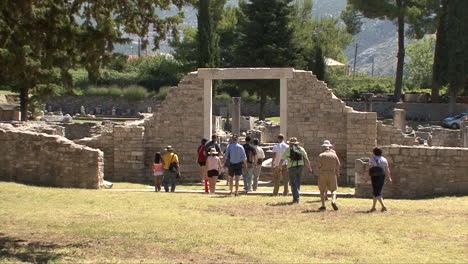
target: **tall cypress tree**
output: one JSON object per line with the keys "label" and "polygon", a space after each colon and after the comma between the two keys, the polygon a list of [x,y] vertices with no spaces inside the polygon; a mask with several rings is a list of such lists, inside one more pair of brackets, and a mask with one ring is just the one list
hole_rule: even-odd
{"label": "tall cypress tree", "polygon": [[450,0],[448,3],[447,13],[448,17],[447,22],[447,46],[448,50],[447,57],[447,79],[449,86],[449,92],[451,99],[452,107],[455,102],[456,96],[460,94],[465,88],[468,72],[468,66],[467,62],[468,52],[467,50],[468,46],[467,36],[468,32],[468,20],[465,13],[468,8],[468,2],[465,0]]}
{"label": "tall cypress tree", "polygon": [[197,35],[198,67],[203,68],[208,68],[219,67],[220,61],[220,51],[219,44],[220,38],[218,32],[219,23],[223,15],[223,11],[226,0],[199,0],[198,7],[198,28]]}

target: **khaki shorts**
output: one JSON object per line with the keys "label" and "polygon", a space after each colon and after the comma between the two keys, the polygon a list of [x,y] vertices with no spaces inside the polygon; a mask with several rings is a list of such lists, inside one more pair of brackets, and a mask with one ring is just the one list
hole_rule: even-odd
{"label": "khaki shorts", "polygon": [[333,172],[324,172],[319,174],[318,184],[319,186],[319,190],[322,192],[332,191],[332,192],[337,190],[337,178],[335,173]]}

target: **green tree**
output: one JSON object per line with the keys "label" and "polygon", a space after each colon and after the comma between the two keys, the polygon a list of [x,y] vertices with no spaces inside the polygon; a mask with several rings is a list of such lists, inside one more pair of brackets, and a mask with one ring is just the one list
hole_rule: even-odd
{"label": "green tree", "polygon": [[219,67],[220,59],[220,54],[219,43],[220,39],[218,31],[218,25],[223,16],[224,6],[227,0],[199,0],[197,22],[198,22],[197,41],[198,67],[203,68],[210,68]]}
{"label": "green tree", "polygon": [[343,16],[347,17],[347,14],[353,14],[352,19],[345,20],[345,22],[351,22],[349,32],[357,32],[358,20],[359,16],[353,13],[358,11],[363,17],[377,19],[396,21],[398,37],[397,67],[396,74],[394,96],[394,100],[399,102],[402,93],[403,77],[405,54],[405,24],[409,26],[407,34],[412,34],[415,38],[420,38],[433,26],[429,23],[425,23],[422,21],[430,21],[430,12],[424,12],[427,8],[427,0],[375,0],[371,1],[363,0],[348,0],[348,7]]}
{"label": "green tree", "polygon": [[455,96],[465,91],[466,87],[466,81],[468,78],[468,54],[467,50],[468,44],[467,34],[468,30],[468,19],[464,13],[468,7],[468,3],[465,1],[453,0],[455,1],[439,0],[435,9],[437,25],[436,43],[432,76],[432,102],[440,102],[439,91],[441,86],[448,85],[451,97],[452,109],[455,102]]}
{"label": "green tree", "polygon": [[183,37],[179,39],[175,39],[170,42],[170,46],[174,48],[173,57],[182,64],[186,72],[190,72],[196,70],[197,68],[198,55],[197,54],[197,30],[189,26],[183,28]]}
{"label": "green tree", "polygon": [[[352,35],[346,32],[346,27],[340,25],[339,20],[334,18],[314,18],[312,15],[313,4],[312,0],[296,0],[293,5],[294,11],[292,25],[294,28],[294,41],[299,48],[302,57],[302,61],[298,61],[297,66],[308,70],[312,70],[317,75],[325,76],[322,74],[318,74],[314,71],[316,70],[315,62],[324,63],[323,59],[317,61],[317,58],[326,57],[330,57],[339,60],[345,60],[344,49],[352,40]],[[323,68],[320,64],[318,67]],[[316,54],[320,52],[323,54]]]}
{"label": "green tree", "polygon": [[468,19],[466,15],[466,10],[468,10],[468,2],[464,0],[450,0],[448,4],[447,12],[448,16],[447,23],[447,45],[448,49],[447,58],[447,79],[449,86],[449,90],[451,106],[451,111],[453,113],[456,96],[463,92],[468,80],[468,49],[467,51],[468,43]]}
{"label": "green tree", "polygon": [[325,79],[326,67],[325,58],[324,56],[322,47],[319,45],[317,45],[315,49],[314,69],[313,70],[314,74],[316,75],[319,80],[324,81]]}
{"label": "green tree", "polygon": [[426,88],[430,87],[431,83],[432,71],[432,66],[434,54],[435,44],[435,37],[428,35],[422,39],[415,41],[407,47],[408,57],[409,61],[406,66],[406,71],[409,75],[408,79],[412,84],[413,87],[418,88]]}
{"label": "green tree", "polygon": [[[249,2],[243,1],[239,2],[240,8],[240,12],[238,24],[239,40],[239,44],[236,54],[238,59],[237,65],[247,67],[294,67],[297,62],[299,53],[296,44],[293,40],[294,36],[294,29],[291,24],[293,9],[290,4],[293,0],[258,0]],[[279,92],[279,82],[275,81],[255,81],[254,90],[260,97],[260,119],[265,119],[264,108],[266,102],[267,96],[277,97]]]}
{"label": "green tree", "polygon": [[19,1],[0,1],[0,61],[1,65],[0,74],[20,92],[22,120],[27,120],[27,111],[30,100],[30,91],[38,95],[50,94],[57,88],[51,83],[51,79],[58,73],[64,87],[70,89],[73,81],[69,70],[77,66],[84,66],[94,78],[98,75],[100,67],[109,62],[115,44],[121,44],[130,41],[123,37],[123,32],[135,34],[143,38],[142,45],[146,46],[149,42],[145,37],[148,33],[151,25],[156,33],[154,39],[156,49],[160,40],[165,39],[168,33],[177,33],[176,25],[181,22],[182,13],[172,16],[161,18],[156,15],[156,9],[169,9],[173,3],[180,9],[188,0],[159,1],[141,0],[118,0],[96,1],[86,0],[76,1],[34,0],[23,0]]}

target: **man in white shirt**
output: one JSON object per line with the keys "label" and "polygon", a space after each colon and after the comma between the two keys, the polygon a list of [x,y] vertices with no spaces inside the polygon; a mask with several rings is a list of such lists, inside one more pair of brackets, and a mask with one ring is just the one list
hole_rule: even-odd
{"label": "man in white shirt", "polygon": [[253,141],[253,145],[256,151],[257,161],[257,163],[253,170],[253,187],[252,185],[253,191],[257,191],[259,177],[261,173],[262,164],[264,159],[265,159],[265,155],[263,150],[259,145],[259,141],[258,139],[254,139]]}
{"label": "man in white shirt", "polygon": [[281,178],[283,179],[283,183],[284,187],[283,196],[287,196],[289,192],[288,188],[289,180],[287,168],[287,160],[280,167],[280,161],[283,154],[285,150],[289,147],[284,141],[284,135],[280,134],[277,136],[278,142],[273,148],[272,153],[273,151],[272,158],[272,167],[274,174],[274,185],[273,196],[277,196],[279,191],[279,187]]}

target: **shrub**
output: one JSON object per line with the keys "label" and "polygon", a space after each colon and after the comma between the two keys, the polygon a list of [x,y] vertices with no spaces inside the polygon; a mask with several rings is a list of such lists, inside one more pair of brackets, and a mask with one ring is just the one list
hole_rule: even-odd
{"label": "shrub", "polygon": [[107,96],[108,94],[108,88],[104,87],[94,87],[92,86],[85,90],[85,95],[94,96]]}
{"label": "shrub", "polygon": [[217,95],[216,94],[215,99],[227,100],[231,99],[231,96],[227,93],[222,93]]}
{"label": "shrub", "polygon": [[255,101],[257,100],[257,96],[253,95],[251,95],[246,91],[245,90],[241,92],[241,96],[242,100],[247,101]]}
{"label": "shrub", "polygon": [[135,85],[132,85],[122,90],[123,94],[123,97],[127,99],[129,101],[134,102],[142,100],[148,97],[149,95],[148,91],[143,87]]}
{"label": "shrub", "polygon": [[162,87],[162,89],[161,87],[156,95],[156,98],[160,100],[164,100],[168,94],[171,88],[169,87]]}

